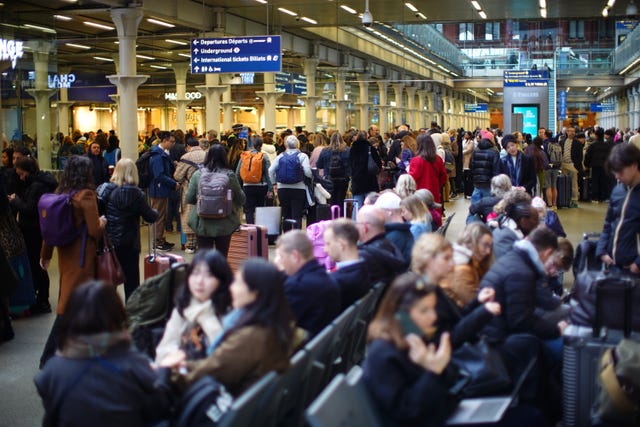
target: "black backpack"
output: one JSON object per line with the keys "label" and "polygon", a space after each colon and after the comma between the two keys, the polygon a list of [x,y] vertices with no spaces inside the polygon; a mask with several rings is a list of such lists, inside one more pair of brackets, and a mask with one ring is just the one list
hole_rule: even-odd
{"label": "black backpack", "polygon": [[233,397],[226,391],[225,387],[213,378],[212,376],[206,375],[189,387],[183,395],[176,409],[171,425],[177,427],[213,427],[217,425],[228,410],[233,402]]}
{"label": "black backpack", "polygon": [[152,177],[150,162],[152,155],[154,155],[154,151],[148,150],[141,155],[136,161],[136,166],[138,171],[139,181],[138,186],[143,189],[147,189],[151,185]]}
{"label": "black backpack", "polygon": [[333,179],[341,179],[346,178],[346,169],[343,162],[341,157],[340,152],[336,151],[337,150],[332,150],[330,157],[329,170],[329,177]]}

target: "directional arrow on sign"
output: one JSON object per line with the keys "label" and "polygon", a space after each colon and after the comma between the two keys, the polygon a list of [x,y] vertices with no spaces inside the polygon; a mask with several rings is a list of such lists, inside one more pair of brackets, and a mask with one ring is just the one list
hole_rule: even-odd
{"label": "directional arrow on sign", "polygon": [[195,48],[193,52],[196,54],[198,54],[199,50],[198,48]]}
{"label": "directional arrow on sign", "polygon": [[198,57],[194,57],[196,58],[193,58],[193,62],[198,63],[199,61]]}
{"label": "directional arrow on sign", "polygon": [[194,69],[196,73],[199,71],[199,67],[197,66],[195,66]]}
{"label": "directional arrow on sign", "polygon": [[196,45],[200,44],[199,43],[199,41],[197,38],[196,41],[195,39],[193,43]]}

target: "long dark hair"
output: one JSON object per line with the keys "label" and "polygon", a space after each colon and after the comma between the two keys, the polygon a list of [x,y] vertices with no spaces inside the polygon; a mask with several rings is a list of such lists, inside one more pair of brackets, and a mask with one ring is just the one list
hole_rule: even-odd
{"label": "long dark hair", "polygon": [[283,351],[288,352],[291,345],[293,334],[293,316],[290,310],[284,291],[284,274],[277,269],[274,265],[261,258],[251,258],[243,264],[240,270],[242,276],[249,289],[258,293],[255,301],[246,306],[244,314],[234,327],[227,332],[226,336],[245,326],[257,324],[269,328],[274,334]]}
{"label": "long dark hair", "polygon": [[229,169],[229,166],[226,153],[224,147],[220,144],[213,144],[208,150],[204,161],[204,165],[211,171],[215,169]]}
{"label": "long dark hair", "polygon": [[69,158],[61,176],[59,185],[55,192],[58,194],[75,190],[90,189],[95,189],[93,174],[93,167],[90,159],[86,156],[72,155]]}
{"label": "long dark hair", "polygon": [[184,309],[189,306],[192,296],[188,284],[189,277],[198,264],[202,263],[206,264],[211,274],[220,282],[217,288],[210,297],[216,316],[221,317],[228,312],[231,305],[231,299],[229,287],[233,279],[233,274],[225,257],[218,250],[209,250],[207,251],[200,251],[196,253],[187,271],[185,283],[181,286],[176,294],[176,308],[179,314],[184,317]]}
{"label": "long dark hair", "polygon": [[433,162],[437,157],[435,144],[431,136],[426,134],[420,134],[417,138],[417,151],[416,155],[421,157],[425,160],[429,162]]}
{"label": "long dark hair", "polygon": [[62,349],[69,338],[85,335],[107,332],[117,332],[125,330],[127,326],[127,317],[121,300],[114,287],[105,284],[101,281],[90,281],[77,288],[71,295],[67,303],[64,314],[62,315],[58,337],[58,348]]}

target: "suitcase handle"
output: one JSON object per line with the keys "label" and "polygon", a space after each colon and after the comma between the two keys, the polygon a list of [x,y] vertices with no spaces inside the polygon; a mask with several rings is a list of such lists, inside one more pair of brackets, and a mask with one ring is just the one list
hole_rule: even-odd
{"label": "suitcase handle", "polygon": [[339,217],[340,215],[340,207],[337,205],[332,205],[330,209],[331,209],[331,219],[333,220]]}
{"label": "suitcase handle", "polygon": [[[600,337],[603,320],[603,296],[607,294],[618,294],[622,293],[624,309],[623,332],[625,337],[629,337],[632,330],[632,291],[636,288],[636,283],[630,278],[625,278],[620,278],[622,283],[608,284],[604,281],[597,281],[595,288],[596,292],[595,307],[595,311],[593,325],[593,337],[596,338]],[[610,274],[608,270],[604,270],[605,277]]]}

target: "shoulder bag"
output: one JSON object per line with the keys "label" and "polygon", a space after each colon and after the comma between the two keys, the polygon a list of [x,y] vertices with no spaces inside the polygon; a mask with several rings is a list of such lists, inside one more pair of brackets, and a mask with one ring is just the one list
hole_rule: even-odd
{"label": "shoulder bag", "polygon": [[101,280],[110,285],[116,286],[124,282],[124,273],[120,263],[116,256],[115,249],[105,232],[103,235],[102,242],[98,246],[96,264],[96,279]]}

